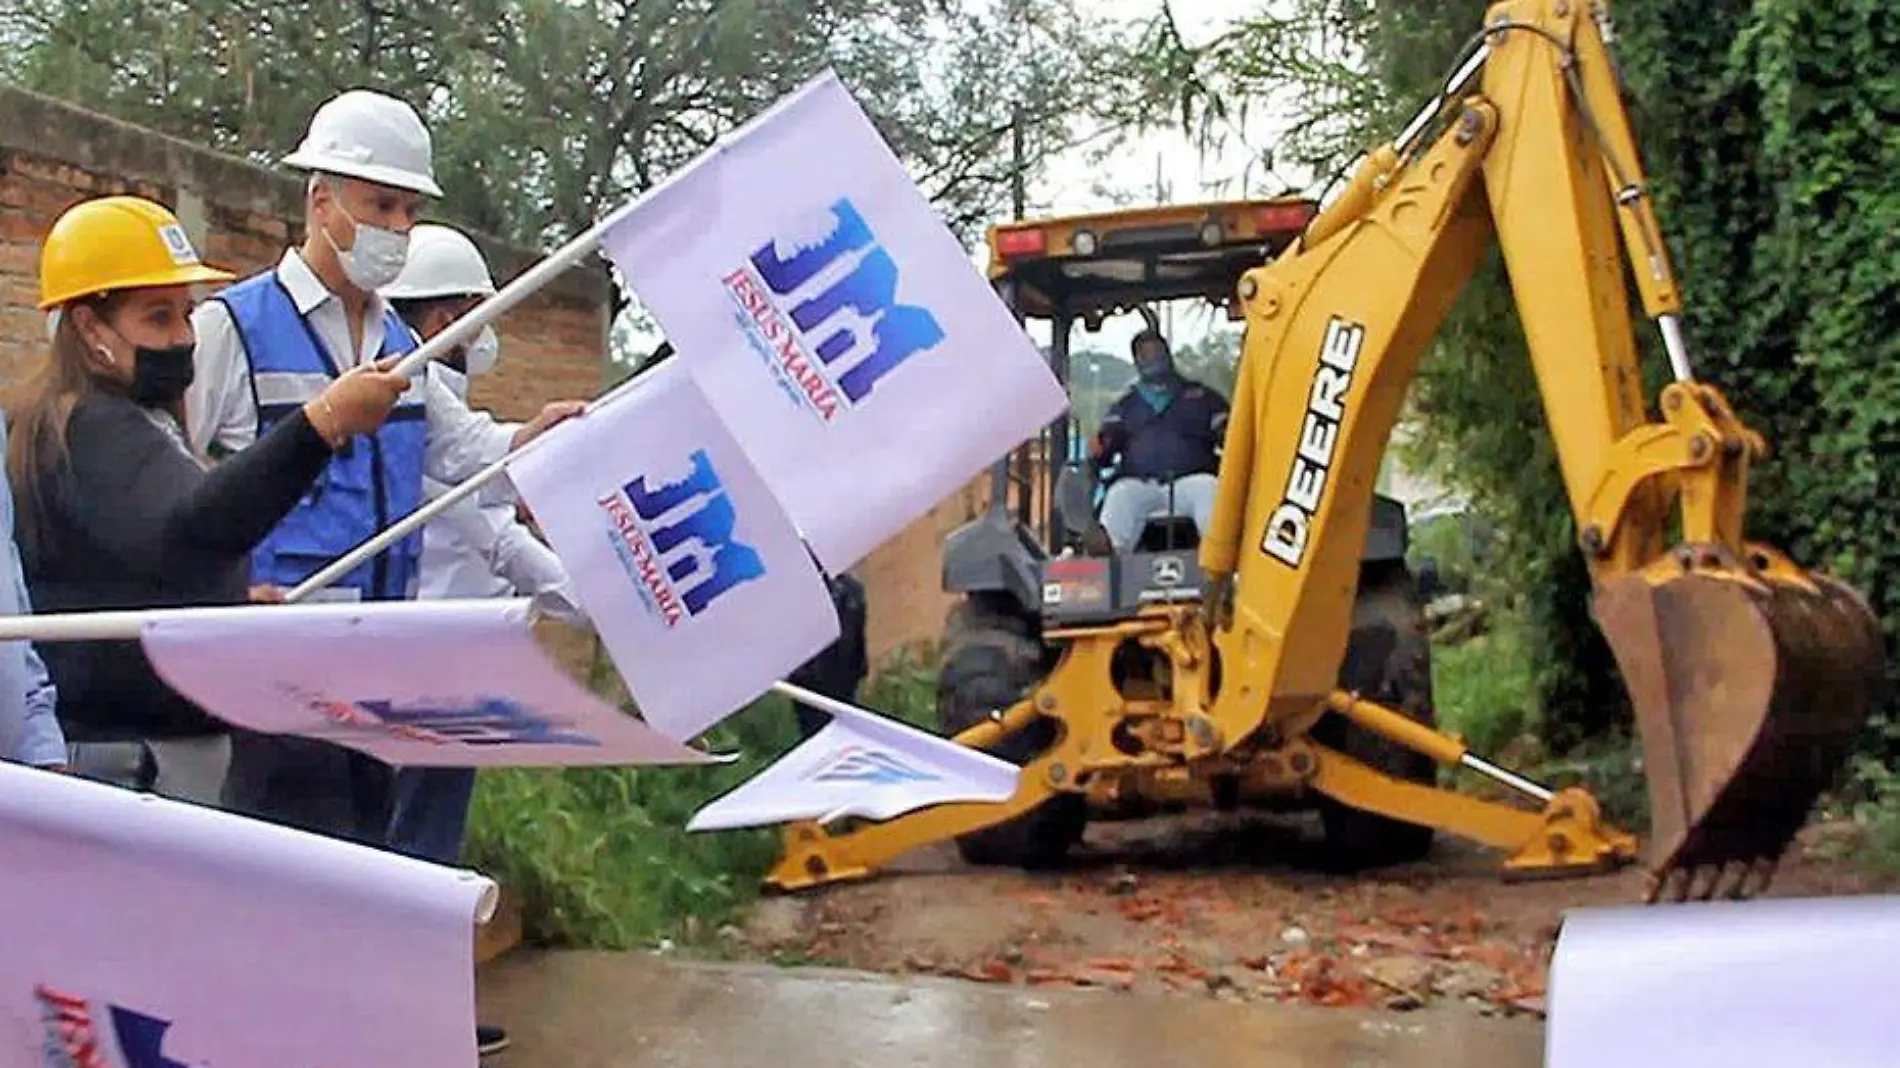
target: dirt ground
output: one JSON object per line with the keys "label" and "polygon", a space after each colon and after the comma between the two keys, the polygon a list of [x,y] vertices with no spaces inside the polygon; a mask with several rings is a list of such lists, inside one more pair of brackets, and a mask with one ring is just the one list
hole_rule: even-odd
{"label": "dirt ground", "polygon": [[[987,983],[1163,992],[1193,997],[1390,1009],[1458,1008],[1486,1015],[1542,1017],[1547,970],[1561,914],[1569,908],[1640,903],[1644,878],[1638,869],[1562,881],[1505,883],[1498,874],[1497,855],[1443,835],[1426,861],[1353,878],[1318,873],[1312,859],[1317,831],[1288,818],[1207,816],[1093,826],[1073,865],[1055,874],[965,867],[949,845],[919,851],[877,880],[763,898],[743,927],[726,932],[740,955],[796,963],[822,963],[891,974],[931,974]],[[1783,861],[1766,897],[1825,896],[1892,890],[1900,881],[1866,874],[1841,857],[1854,851],[1848,831],[1812,827]]]}

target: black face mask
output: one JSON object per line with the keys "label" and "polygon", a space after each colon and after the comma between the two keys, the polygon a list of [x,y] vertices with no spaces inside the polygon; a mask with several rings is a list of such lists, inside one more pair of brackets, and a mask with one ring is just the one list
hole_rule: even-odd
{"label": "black face mask", "polygon": [[194,343],[165,348],[136,347],[135,354],[134,377],[129,389],[129,398],[143,407],[161,407],[170,405],[181,399],[193,381],[195,372]]}

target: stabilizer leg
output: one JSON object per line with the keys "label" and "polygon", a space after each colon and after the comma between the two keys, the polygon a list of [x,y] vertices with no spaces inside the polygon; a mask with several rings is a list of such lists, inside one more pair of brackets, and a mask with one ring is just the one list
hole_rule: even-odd
{"label": "stabilizer leg", "polygon": [[1313,744],[1318,760],[1311,786],[1342,803],[1393,818],[1428,825],[1508,852],[1504,870],[1508,878],[1561,877],[1601,872],[1636,860],[1636,837],[1602,821],[1598,802],[1580,787],[1551,792],[1471,755],[1461,743],[1385,707],[1341,693],[1330,698],[1329,708],[1360,725],[1446,765],[1477,770],[1542,802],[1541,812],[1517,808],[1395,778],[1323,745]]}

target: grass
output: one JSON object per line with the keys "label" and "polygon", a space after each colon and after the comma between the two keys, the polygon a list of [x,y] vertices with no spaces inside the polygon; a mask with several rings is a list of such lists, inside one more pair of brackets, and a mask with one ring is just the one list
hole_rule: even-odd
{"label": "grass", "polygon": [[1884,713],[1877,713],[1870,723],[1860,752],[1854,755],[1840,787],[1824,798],[1820,807],[1825,818],[1849,820],[1859,832],[1850,845],[1838,847],[1851,852],[1854,860],[1873,872],[1888,876],[1900,876],[1900,776],[1886,756],[1900,740],[1900,725]]}
{"label": "grass", "polygon": [[1524,736],[1533,726],[1530,709],[1535,693],[1530,660],[1522,626],[1506,614],[1495,619],[1488,632],[1458,644],[1435,644],[1432,653],[1433,694],[1441,729],[1459,735],[1478,754],[1498,754]]}
{"label": "grass", "polygon": [[[1511,612],[1493,612],[1487,633],[1458,644],[1435,643],[1433,650],[1434,699],[1441,729],[1460,737],[1475,754],[1553,787],[1583,786],[1596,796],[1606,818],[1624,827],[1644,827],[1647,822],[1647,798],[1636,747],[1629,737],[1605,738],[1584,749],[1558,754],[1547,753],[1540,740],[1541,716],[1537,707],[1534,665],[1523,620]],[[1454,781],[1466,789],[1481,785],[1471,773],[1461,773]],[[1477,793],[1496,794],[1488,785]]]}
{"label": "grass", "polygon": [[[694,811],[755,775],[799,742],[790,701],[770,694],[711,729],[699,745],[712,752],[738,752],[741,758],[731,765],[703,767],[500,769],[481,773],[471,810],[465,863],[498,879],[523,901],[524,939],[539,944],[608,949],[630,949],[670,942],[683,946],[711,946],[719,927],[734,920],[759,893],[760,879],[779,854],[779,831],[772,827],[689,834],[683,828]],[[928,658],[906,657],[887,666],[861,695],[863,703],[914,725],[931,722],[934,671]]]}

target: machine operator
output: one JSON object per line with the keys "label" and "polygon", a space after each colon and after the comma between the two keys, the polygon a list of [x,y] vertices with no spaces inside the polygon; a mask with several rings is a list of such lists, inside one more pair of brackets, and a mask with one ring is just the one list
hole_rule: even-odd
{"label": "machine operator", "polygon": [[[1089,450],[1098,472],[1112,465],[1116,469],[1103,500],[1101,522],[1116,553],[1131,552],[1147,519],[1156,515],[1186,514],[1202,534],[1208,529],[1215,496],[1218,450],[1223,440],[1230,405],[1217,391],[1178,372],[1167,339],[1155,329],[1145,329],[1130,344],[1138,379],[1108,410]],[[1170,486],[1174,504],[1170,512]]]}

